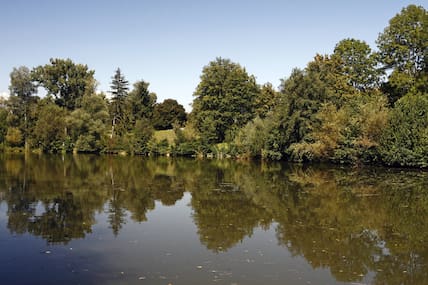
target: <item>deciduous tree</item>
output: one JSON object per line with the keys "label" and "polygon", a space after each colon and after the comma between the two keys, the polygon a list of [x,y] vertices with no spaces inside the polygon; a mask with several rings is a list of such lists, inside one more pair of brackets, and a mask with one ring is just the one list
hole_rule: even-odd
{"label": "deciduous tree", "polygon": [[201,80],[194,93],[194,96],[192,116],[196,126],[201,133],[201,137],[206,139],[208,143],[215,143],[224,141],[228,132],[233,138],[233,134],[255,116],[255,101],[260,91],[256,83],[255,77],[248,74],[244,68],[228,59],[218,58],[203,68]]}
{"label": "deciduous tree", "polygon": [[412,88],[416,87],[419,91],[428,92],[428,13],[423,7],[414,5],[409,5],[389,21],[389,25],[379,36],[377,42],[379,50],[380,59],[386,69],[391,71],[387,83],[384,88],[388,93],[391,104],[406,94]]}
{"label": "deciduous tree", "polygon": [[48,97],[39,101],[37,109],[37,120],[35,125],[33,134],[34,138],[35,145],[39,147],[46,152],[58,152],[64,150],[64,146],[66,135],[66,129],[65,118],[66,114],[65,110],[54,103],[50,97]]}
{"label": "deciduous tree", "polygon": [[337,44],[334,50],[333,57],[337,57],[340,59],[343,66],[342,72],[349,77],[349,84],[361,91],[363,91],[379,87],[382,73],[382,70],[378,68],[378,63],[376,54],[374,53],[366,42],[354,39],[344,39]]}
{"label": "deciduous tree", "polygon": [[175,100],[173,99],[167,99],[160,103],[155,105],[153,119],[153,124],[154,128],[159,130],[172,129],[174,123],[182,126],[185,122],[187,116],[184,107]]}
{"label": "deciduous tree", "polygon": [[12,127],[18,128],[23,137],[23,141],[27,147],[27,139],[29,134],[30,116],[30,111],[31,105],[35,103],[37,99],[35,95],[37,92],[37,88],[33,82],[30,70],[24,66],[18,68],[14,68],[10,75],[10,84],[9,88],[10,92],[10,96],[8,103],[10,112],[9,115],[9,121]]}
{"label": "deciduous tree", "polygon": [[428,167],[428,94],[414,93],[409,93],[397,101],[393,110],[387,127],[383,135],[380,148],[382,157],[384,162],[390,165],[395,165],[421,167]]}
{"label": "deciduous tree", "polygon": [[80,106],[82,97],[88,89],[94,89],[94,70],[89,70],[87,65],[80,64],[76,64],[70,59],[50,59],[50,63],[43,66],[36,67],[33,71],[33,79],[45,88],[49,95],[55,96],[55,103],[62,107],[72,110]]}

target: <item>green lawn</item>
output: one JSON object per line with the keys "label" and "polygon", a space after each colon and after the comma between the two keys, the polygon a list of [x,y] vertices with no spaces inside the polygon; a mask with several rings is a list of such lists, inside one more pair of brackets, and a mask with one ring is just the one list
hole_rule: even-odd
{"label": "green lawn", "polygon": [[171,130],[165,130],[155,131],[154,135],[154,139],[158,142],[162,141],[162,140],[166,139],[170,145],[174,145],[175,144],[174,142],[176,138],[176,137],[175,133],[173,129],[169,129]]}

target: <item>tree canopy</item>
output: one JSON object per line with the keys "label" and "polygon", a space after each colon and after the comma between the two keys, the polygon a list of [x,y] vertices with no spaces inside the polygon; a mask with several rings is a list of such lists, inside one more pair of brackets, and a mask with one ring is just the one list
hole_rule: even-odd
{"label": "tree canopy", "polygon": [[409,5],[389,21],[389,25],[385,29],[379,36],[377,43],[379,50],[380,59],[384,69],[391,71],[385,87],[392,103],[400,98],[410,91],[411,88],[416,88],[420,91],[427,92],[428,90],[428,28],[428,13],[423,7],[414,5]]}
{"label": "tree canopy", "polygon": [[30,110],[32,103],[36,102],[37,98],[35,95],[37,92],[37,88],[32,80],[31,71],[25,65],[18,68],[14,68],[10,75],[10,96],[8,104],[10,109],[9,120],[12,126],[16,127],[15,132],[19,132],[23,137],[25,146],[27,146],[27,139],[29,134],[30,116]]}
{"label": "tree canopy", "polygon": [[222,142],[228,134],[232,136],[236,130],[245,125],[248,121],[254,117],[255,101],[259,93],[259,89],[256,83],[254,76],[250,76],[244,68],[228,59],[218,58],[203,68],[201,79],[193,95],[194,96],[192,116],[198,129],[207,140],[208,143]]}
{"label": "tree canopy", "polygon": [[377,56],[366,42],[354,39],[346,39],[339,42],[335,47],[333,56],[340,58],[343,66],[342,72],[349,77],[349,84],[361,91],[379,87],[379,85],[381,80],[382,70],[378,68],[378,63]]}
{"label": "tree canopy", "polygon": [[80,101],[85,93],[94,89],[94,75],[95,71],[88,69],[87,65],[80,64],[76,64],[70,59],[50,59],[50,63],[43,66],[39,66],[33,69],[33,80],[46,89],[49,95],[55,96],[55,101],[60,107],[64,107],[70,110],[74,110],[75,108],[80,106]]}
{"label": "tree canopy", "polygon": [[153,121],[153,125],[155,129],[160,130],[172,129],[174,124],[176,124],[183,127],[186,120],[186,113],[184,107],[177,102],[176,100],[172,99],[167,99],[160,103],[156,104],[154,108]]}

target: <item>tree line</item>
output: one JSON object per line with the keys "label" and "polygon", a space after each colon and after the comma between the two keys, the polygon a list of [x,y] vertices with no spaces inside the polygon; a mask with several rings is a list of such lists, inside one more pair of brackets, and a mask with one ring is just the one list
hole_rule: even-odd
{"label": "tree line", "polygon": [[[2,105],[0,112],[0,139],[5,147],[15,149],[25,148],[30,149],[37,149],[43,152],[64,152],[117,153],[121,151],[138,154],[144,154],[148,152],[147,145],[154,131],[172,128],[173,124],[184,125],[186,118],[185,108],[173,99],[166,99],[161,103],[157,103],[157,98],[155,93],[149,91],[149,83],[142,80],[135,82],[131,91],[128,82],[120,69],[116,70],[111,82],[110,91],[110,98],[105,94],[96,92],[96,83],[93,70],[89,70],[86,65],[77,64],[69,59],[51,59],[48,64],[31,69],[24,67],[14,68],[10,75],[10,96]],[[43,99],[36,95],[41,86],[46,91],[46,95]]]}
{"label": "tree line", "polygon": [[219,58],[205,67],[199,84],[194,94],[193,108],[188,124],[196,129],[200,139],[206,145],[214,145],[213,152],[235,154],[242,157],[257,157],[295,161],[331,161],[339,163],[383,163],[389,165],[428,167],[428,13],[422,6],[409,5],[390,20],[389,24],[376,40],[378,51],[373,51],[366,42],[356,39],[345,39],[336,44],[333,54],[318,55],[303,69],[294,69],[288,78],[282,79],[277,91],[269,84],[257,86],[254,76],[249,75],[243,67],[226,59]]}
{"label": "tree line", "polygon": [[[149,83],[142,80],[135,83],[132,89],[119,68],[112,78],[109,98],[104,94],[97,94],[94,72],[85,65],[77,64],[68,59],[51,59],[50,64],[29,69],[25,67],[15,68],[11,74],[10,97],[0,110],[0,139],[5,146],[35,148],[47,152],[67,151],[84,152],[124,152],[137,154],[168,153],[179,155],[196,155],[211,154],[250,158],[280,159],[292,161],[330,161],[340,163],[383,163],[389,165],[428,167],[428,12],[421,6],[409,5],[391,19],[376,41],[377,50],[373,50],[365,41],[349,38],[338,42],[332,54],[318,55],[302,69],[295,68],[289,77],[282,79],[279,88],[274,88],[269,82],[262,85],[239,64],[225,58],[217,58],[203,68],[199,83],[195,90],[191,113],[187,115],[182,106],[172,98],[156,104],[156,95],[148,90]],[[154,130],[171,129],[175,130],[175,141],[172,145],[166,141],[159,142],[153,139]],[[43,87],[48,95],[41,99],[36,95],[39,87]]]}

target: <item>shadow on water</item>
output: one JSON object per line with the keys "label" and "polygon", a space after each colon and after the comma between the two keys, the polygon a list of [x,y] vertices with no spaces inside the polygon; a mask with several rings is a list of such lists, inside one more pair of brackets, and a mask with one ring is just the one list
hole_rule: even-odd
{"label": "shadow on water", "polygon": [[120,235],[123,227],[127,222],[147,222],[148,213],[155,210],[157,203],[172,208],[187,192],[191,194],[190,206],[192,210],[191,215],[201,244],[215,254],[228,252],[246,239],[252,237],[256,229],[274,229],[278,246],[286,249],[294,256],[302,256],[313,269],[328,269],[338,282],[360,282],[364,276],[371,276],[372,284],[424,284],[428,278],[428,173],[423,171],[377,168],[353,168],[324,165],[310,166],[264,163],[236,162],[228,160],[199,161],[182,159],[96,156],[22,156],[18,155],[0,158],[0,202],[6,203],[7,229],[11,235],[29,234],[43,239],[49,244],[68,244],[71,240],[82,239],[93,232],[97,213],[105,213],[110,232],[116,236]]}

